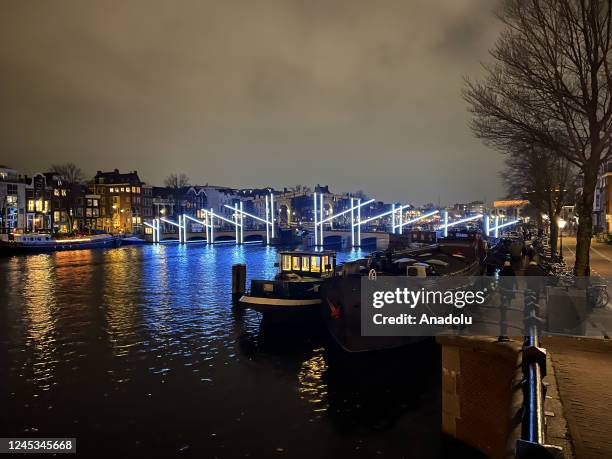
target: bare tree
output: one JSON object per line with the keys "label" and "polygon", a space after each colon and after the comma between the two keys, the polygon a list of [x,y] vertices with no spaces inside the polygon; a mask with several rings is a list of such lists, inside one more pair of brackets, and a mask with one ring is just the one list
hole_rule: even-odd
{"label": "bare tree", "polygon": [[177,189],[184,187],[189,186],[189,180],[188,176],[184,173],[177,174],[172,172],[164,181],[165,187]]}
{"label": "bare tree", "polygon": [[506,26],[491,52],[496,63],[483,66],[487,75],[479,82],[467,80],[464,95],[473,115],[471,126],[476,135],[492,146],[509,152],[518,144],[530,144],[564,158],[578,168],[582,177],[582,190],[577,207],[581,210],[578,226],[575,275],[588,275],[594,192],[600,167],[611,158],[610,142],[612,130],[611,58],[612,36],[612,0],[505,0],[498,16]]}
{"label": "bare tree", "polygon": [[51,171],[56,174],[60,176],[63,180],[71,184],[79,184],[85,181],[85,175],[80,167],[75,164],[71,162],[60,164],[55,164],[51,166]]}
{"label": "bare tree", "polygon": [[571,175],[575,167],[566,159],[548,151],[535,148],[531,146],[524,146],[507,154],[505,170],[500,174],[504,182],[509,197],[528,199],[532,207],[538,210],[538,226],[542,226],[541,217],[542,212],[549,215],[551,249],[556,254],[559,231],[558,221],[560,217],[563,205],[567,204],[568,198],[574,196],[574,189]]}
{"label": "bare tree", "polygon": [[77,213],[78,204],[77,200],[81,193],[81,189],[86,179],[85,175],[80,167],[71,162],[51,165],[51,171],[58,176],[61,180],[65,182],[67,194],[61,197],[67,210],[65,216],[70,233],[74,230],[74,223]]}

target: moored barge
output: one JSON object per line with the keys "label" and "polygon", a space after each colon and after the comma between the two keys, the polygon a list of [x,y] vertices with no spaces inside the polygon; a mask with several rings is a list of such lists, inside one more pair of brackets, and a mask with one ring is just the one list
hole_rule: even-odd
{"label": "moored barge", "polygon": [[325,279],[335,276],[336,260],[336,254],[332,251],[286,251],[280,253],[279,273],[271,280],[252,280],[250,291],[246,292],[239,300],[241,304],[267,316],[279,319],[292,319],[318,312],[321,302],[321,295],[320,288]]}
{"label": "moored barge", "polygon": [[442,276],[474,276],[480,274],[480,265],[475,253],[472,241],[445,241],[441,243],[429,245],[416,249],[410,249],[394,252],[389,251],[375,253],[368,258],[344,264],[339,269],[337,275],[326,280],[321,289],[323,303],[321,313],[326,326],[332,336],[341,348],[348,352],[358,352],[373,351],[397,348],[422,341],[424,337],[404,336],[361,336],[361,281],[364,276],[411,276],[424,278]]}
{"label": "moored barge", "polygon": [[50,234],[40,233],[27,233],[25,234],[8,235],[5,239],[0,240],[0,253],[12,254],[19,253],[40,253],[56,251],[76,250],[117,247],[121,241],[111,235],[106,234],[68,238],[54,238]]}

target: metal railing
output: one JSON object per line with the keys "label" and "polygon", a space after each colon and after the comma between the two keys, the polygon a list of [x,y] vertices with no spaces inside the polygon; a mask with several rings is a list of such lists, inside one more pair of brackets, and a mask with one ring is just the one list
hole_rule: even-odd
{"label": "metal railing", "polygon": [[539,306],[536,293],[530,290],[526,290],[525,296],[524,316],[525,336],[522,353],[522,365],[523,377],[522,384],[523,396],[521,437],[516,443],[516,459],[547,458],[557,458],[562,457],[562,450],[559,446],[547,445],[546,440],[546,425],[544,409],[544,404],[546,393],[546,387],[543,382],[546,372],[547,357],[546,352],[540,345],[539,331],[542,320],[539,316]]}

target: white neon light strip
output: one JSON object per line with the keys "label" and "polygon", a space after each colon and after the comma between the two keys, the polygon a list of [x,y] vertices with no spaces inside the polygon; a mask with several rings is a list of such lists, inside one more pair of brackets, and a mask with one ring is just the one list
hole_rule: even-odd
{"label": "white neon light strip", "polygon": [[398,208],[402,210],[406,208],[410,207],[410,205],[404,205],[404,206],[390,210],[378,215],[362,221],[354,225],[362,225],[368,223],[372,221],[391,214],[398,211]]}
{"label": "white neon light strip", "polygon": [[440,226],[438,229],[442,229],[446,227],[446,228],[458,225],[459,224],[479,219],[483,217],[483,214],[479,214],[477,215],[459,220]]}
{"label": "white neon light strip", "polygon": [[160,217],[160,220],[165,222],[166,223],[173,225],[179,228],[180,228],[183,226],[179,223],[177,223],[167,219],[163,217]]}
{"label": "white neon light strip", "polygon": [[244,243],[244,218],[243,203],[244,202],[240,201],[240,242],[241,244]]}
{"label": "white neon light strip", "polygon": [[351,213],[351,239],[352,247],[356,246],[355,245],[355,230],[354,223],[355,217],[354,198],[351,197],[351,208],[349,209]]}
{"label": "white neon light strip", "polygon": [[207,222],[204,220],[200,220],[196,218],[192,217],[188,215],[184,215],[185,218],[199,224],[201,224],[206,227],[208,227],[209,226]]}
{"label": "white neon light strip", "polygon": [[275,231],[274,227],[275,217],[274,196],[274,193],[270,193],[270,197],[271,215],[271,236],[273,240],[275,237]]}
{"label": "white neon light strip", "polygon": [[403,223],[399,226],[400,228],[407,225],[411,224],[422,219],[424,219],[430,217],[439,213],[439,209],[435,211],[431,212],[420,216],[416,218],[409,220]]}
{"label": "white neon light strip", "polygon": [[499,225],[491,229],[495,230],[498,230],[505,227],[512,225],[513,225],[520,222],[520,220],[516,220],[502,224]]}
{"label": "white neon light strip", "polygon": [[211,212],[210,210],[212,216],[217,218],[230,224],[238,224],[233,221],[223,217],[219,215],[214,213],[212,209],[211,208]]}
{"label": "white neon light strip", "polygon": [[[256,220],[260,221],[260,222],[268,224],[270,222],[263,219],[247,212],[241,209],[239,211],[240,213],[245,215]],[[226,207],[233,210],[234,210],[234,208],[227,205],[224,206]]]}
{"label": "white neon light strip", "polygon": [[235,241],[238,245],[239,241],[239,231],[238,214],[238,210],[237,203],[234,203],[234,212],[233,217],[235,220]]}
{"label": "white neon light strip", "polygon": [[318,246],[318,231],[317,224],[318,226],[317,205],[317,194],[315,191],[313,194],[314,204],[314,208],[313,206],[314,212],[314,229],[315,243],[315,247]]}
{"label": "white neon light strip", "polygon": [[265,203],[266,224],[266,243],[268,246],[270,242],[269,215],[269,211],[270,213],[269,206],[269,198],[266,194]]}
{"label": "white neon light strip", "polygon": [[358,199],[358,203],[357,210],[358,213],[357,218],[358,219],[357,226],[357,244],[360,248],[361,244],[361,199]]}
{"label": "white neon light strip", "polygon": [[[320,205],[319,209],[320,215],[320,220],[323,220],[324,216],[324,200],[323,193],[320,193]],[[320,239],[320,245],[323,246],[324,244],[324,237],[323,232],[324,228],[322,223],[320,223],[320,236],[319,241]]]}
{"label": "white neon light strip", "polygon": [[210,220],[210,234],[211,238],[210,243],[213,244],[214,244],[214,217],[215,215],[212,207],[211,207],[209,216]]}

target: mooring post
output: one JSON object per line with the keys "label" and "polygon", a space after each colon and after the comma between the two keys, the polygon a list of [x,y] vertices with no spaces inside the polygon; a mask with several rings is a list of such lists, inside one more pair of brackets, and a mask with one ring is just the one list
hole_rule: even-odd
{"label": "mooring post", "polygon": [[233,264],[232,267],[232,300],[235,301],[239,300],[242,295],[246,292],[246,264]]}

